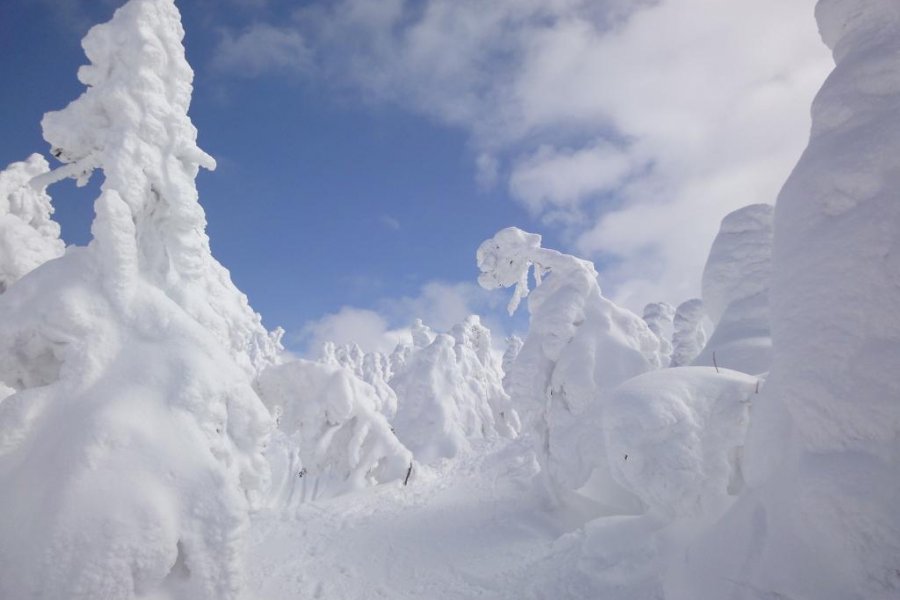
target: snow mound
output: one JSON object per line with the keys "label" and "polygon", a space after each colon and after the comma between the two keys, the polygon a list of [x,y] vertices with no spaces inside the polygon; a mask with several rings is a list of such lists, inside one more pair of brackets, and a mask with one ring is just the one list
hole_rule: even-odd
{"label": "snow mound", "polygon": [[34,154],[25,161],[13,163],[0,173],[0,294],[27,273],[42,264],[64,254],[65,246],[60,237],[60,226],[50,218],[54,210],[45,188],[37,189],[30,185],[32,179],[49,171],[49,165],[41,155]]}
{"label": "snow mound", "polygon": [[520,429],[519,417],[503,387],[501,368],[492,352],[490,331],[474,315],[452,328],[451,334],[434,334],[419,320],[413,328],[415,347],[409,349],[404,362],[390,382],[398,397],[398,411],[393,423],[398,436],[413,452],[417,460],[431,464],[443,458],[452,458],[470,449],[470,439],[489,439],[499,436],[514,438]]}
{"label": "snow mound", "polygon": [[694,361],[694,365],[719,366],[748,373],[761,373],[768,370],[771,362],[771,338],[769,318],[769,289],[771,276],[772,228],[773,207],[766,204],[757,204],[744,207],[729,214],[723,220],[719,232],[712,245],[703,276],[703,304],[715,327],[714,331],[702,352]]}
{"label": "snow mound", "polygon": [[691,517],[718,512],[743,486],[741,459],[748,421],[749,404],[758,384],[755,378],[737,372],[700,367],[688,367],[651,372],[629,380],[614,391],[607,403],[603,428],[613,476],[620,485],[637,496],[651,511],[667,518]]}
{"label": "snow mound", "polygon": [[255,383],[260,397],[279,421],[279,432],[267,454],[273,466],[273,484],[269,496],[270,505],[287,508],[306,501],[332,497],[374,485],[405,478],[413,456],[396,438],[383,414],[378,409],[381,401],[374,387],[358,378],[346,368],[303,360],[298,360],[267,368]]}

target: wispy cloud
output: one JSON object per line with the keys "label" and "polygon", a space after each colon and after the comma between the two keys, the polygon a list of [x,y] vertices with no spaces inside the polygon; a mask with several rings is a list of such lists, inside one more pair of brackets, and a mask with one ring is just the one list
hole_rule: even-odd
{"label": "wispy cloud", "polygon": [[221,32],[222,37],[214,55],[213,66],[217,70],[240,76],[251,77],[274,71],[283,71],[306,72],[313,66],[311,52],[302,34],[298,30],[259,23],[254,25],[238,34],[225,30]]}
{"label": "wispy cloud", "polygon": [[396,231],[401,230],[401,224],[399,220],[389,215],[381,215],[379,218],[379,222],[385,227],[391,230]]}

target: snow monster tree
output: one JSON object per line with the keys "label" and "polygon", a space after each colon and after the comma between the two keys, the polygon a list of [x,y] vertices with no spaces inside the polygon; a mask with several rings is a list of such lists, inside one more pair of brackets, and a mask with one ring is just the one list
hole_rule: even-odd
{"label": "snow monster tree", "polygon": [[268,334],[223,267],[212,257],[194,181],[200,166],[212,169],[216,163],[196,145],[196,131],[187,115],[194,75],[185,59],[180,15],[172,0],[130,0],[108,23],[92,28],[82,43],[90,63],[77,74],[88,89],[65,109],[45,116],[43,134],[64,166],[31,180],[36,191],[66,175],[84,179],[96,168],[103,171],[102,192],[96,201],[91,243],[37,267],[0,295],[0,381],[13,391],[0,404],[0,598],[92,599],[169,598],[224,600],[240,597],[242,584],[242,536],[248,522],[248,510],[267,478],[267,464],[262,453],[272,425],[270,416],[251,387],[254,374],[274,359],[279,339]]}

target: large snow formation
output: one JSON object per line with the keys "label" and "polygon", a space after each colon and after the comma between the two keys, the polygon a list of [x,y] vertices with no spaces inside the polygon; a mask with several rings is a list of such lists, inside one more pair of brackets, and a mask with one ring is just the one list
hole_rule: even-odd
{"label": "large snow formation", "polygon": [[131,0],[106,24],[92,28],[82,44],[91,63],[78,71],[86,92],[64,109],[44,117],[44,135],[65,165],[53,173],[38,174],[31,184],[38,190],[63,176],[88,177],[92,169],[103,169],[104,181],[96,202],[91,244],[37,267],[0,296],[0,381],[14,390],[0,404],[0,598],[124,599],[154,597],[227,600],[238,597],[242,586],[242,540],[248,524],[248,510],[264,488],[269,468],[262,453],[273,421],[250,385],[253,374],[274,358],[278,338],[269,336],[222,266],[211,256],[194,180],[201,165],[212,169],[214,161],[196,146],[196,131],[187,115],[193,74],[185,59],[180,16],[172,0]]}
{"label": "large snow formation", "polygon": [[502,385],[502,374],[499,362],[492,352],[490,331],[482,325],[478,316],[470,316],[464,322],[453,327],[450,334],[435,334],[418,320],[413,327],[413,347],[397,352],[405,358],[390,382],[398,397],[398,409],[393,424],[400,440],[413,451],[416,460],[426,463],[432,463],[442,458],[451,458],[468,450],[472,439],[516,436],[520,427],[518,415]]}
{"label": "large snow formation", "polygon": [[260,396],[273,414],[278,415],[279,429],[267,454],[273,466],[272,488],[269,494],[269,504],[281,508],[307,501],[331,497],[372,485],[405,478],[413,456],[396,438],[381,410],[382,402],[377,390],[344,367],[303,360],[296,360],[265,369],[256,383]]}
{"label": "large snow formation", "polygon": [[723,219],[719,232],[713,243],[704,271],[702,283],[703,304],[715,328],[702,352],[694,361],[694,365],[718,366],[753,374],[762,373],[769,369],[771,358],[771,337],[769,321],[769,289],[771,276],[772,230],[773,206],[765,204],[754,204],[734,211]]}
{"label": "large snow formation", "polygon": [[751,376],[723,369],[718,373],[712,368],[687,367],[655,371],[631,379],[620,385],[606,404],[603,428],[614,479],[624,488],[638,497],[651,512],[665,519],[714,515],[725,507],[743,487],[742,457],[751,397],[756,389],[757,380]]}
{"label": "large snow formation", "polygon": [[60,238],[60,226],[51,218],[53,208],[45,187],[37,189],[30,184],[32,179],[49,171],[49,166],[42,156],[34,154],[25,161],[11,164],[0,173],[0,294],[27,273],[43,263],[63,255],[66,247]]}
{"label": "large snow formation", "polygon": [[754,407],[746,449],[747,489],[739,503],[689,554],[679,598],[793,598],[886,600],[900,595],[900,510],[900,379],[896,376],[900,357],[900,236],[900,18],[900,3],[880,0],[820,0],[816,13],[824,42],[832,49],[836,65],[813,104],[810,144],[780,194],[775,210],[771,311],[773,358],[770,378]]}
{"label": "large snow formation", "polygon": [[660,344],[661,367],[669,366],[674,347],[670,339],[673,333],[675,312],[675,308],[669,304],[664,302],[646,304],[644,308],[643,317],[649,328],[656,336]]}
{"label": "large snow formation", "polygon": [[[530,323],[528,335],[512,366],[510,375],[511,393],[533,438],[538,457],[552,493],[558,488],[576,489],[582,486],[595,469],[606,470],[606,459],[599,434],[605,394],[627,379],[660,366],[659,340],[640,317],[616,305],[602,295],[592,263],[540,246],[541,236],[508,227],[481,244],[477,252],[480,285],[485,288],[516,287],[508,309],[513,312],[527,295]],[[528,281],[532,268],[537,287],[529,296]]]}

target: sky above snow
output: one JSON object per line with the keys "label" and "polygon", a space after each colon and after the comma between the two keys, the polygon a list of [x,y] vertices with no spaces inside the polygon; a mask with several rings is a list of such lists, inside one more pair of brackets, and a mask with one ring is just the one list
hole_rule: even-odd
{"label": "sky above snow", "polygon": [[[474,255],[478,244],[509,224],[545,235],[545,245],[595,260],[604,292],[636,311],[649,301],[677,303],[698,293],[701,268],[722,216],[748,203],[772,202],[807,140],[809,104],[832,64],[816,32],[812,0],[468,0],[181,0],[188,58],[197,73],[191,115],[199,131],[199,145],[218,160],[219,169],[198,179],[213,251],[270,327],[285,327],[287,346],[299,352],[328,338],[388,350],[415,316],[443,330],[472,312],[482,313],[497,336],[525,327],[523,315],[512,321],[503,313],[509,293],[479,290]],[[118,3],[108,0],[3,0],[0,4],[0,76],[5,83],[0,113],[0,162],[4,165],[46,148],[38,126],[43,112],[61,108],[82,91],[74,73],[85,60],[78,43],[91,24],[107,20]],[[87,243],[97,176],[81,191],[68,181],[51,189],[66,241]]]}

